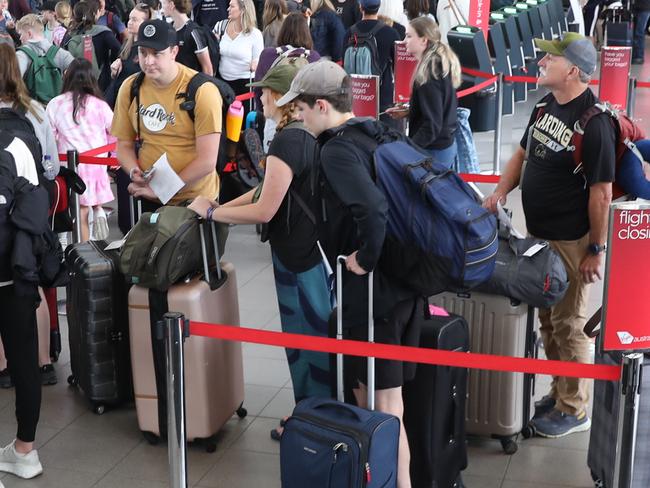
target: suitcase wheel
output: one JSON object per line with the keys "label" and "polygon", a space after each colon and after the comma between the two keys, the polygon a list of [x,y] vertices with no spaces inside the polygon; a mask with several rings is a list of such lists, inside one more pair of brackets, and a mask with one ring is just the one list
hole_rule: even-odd
{"label": "suitcase wheel", "polygon": [[518,446],[516,442],[516,436],[514,437],[510,437],[500,438],[501,445],[503,450],[505,454],[512,455],[516,453],[518,449]]}
{"label": "suitcase wheel", "polygon": [[237,416],[240,418],[244,418],[246,417],[248,413],[246,409],[243,406],[243,402],[238,408],[236,411]]}
{"label": "suitcase wheel", "polygon": [[522,430],[522,436],[526,439],[533,437],[536,435],[536,429],[533,423],[531,421],[529,424],[525,426]]}
{"label": "suitcase wheel", "polygon": [[105,411],[105,406],[101,404],[98,404],[93,406],[93,412],[97,415],[102,415]]}
{"label": "suitcase wheel", "polygon": [[160,441],[160,437],[157,435],[151,432],[147,431],[142,431],[143,436],[148,443],[148,444],[153,445],[157,445]]}
{"label": "suitcase wheel", "polygon": [[212,453],[216,452],[217,446],[214,436],[207,438],[195,438],[192,442],[193,446],[202,447],[208,453]]}
{"label": "suitcase wheel", "polygon": [[75,387],[78,385],[78,381],[74,375],[70,375],[69,377],[68,375],[67,381],[70,386]]}

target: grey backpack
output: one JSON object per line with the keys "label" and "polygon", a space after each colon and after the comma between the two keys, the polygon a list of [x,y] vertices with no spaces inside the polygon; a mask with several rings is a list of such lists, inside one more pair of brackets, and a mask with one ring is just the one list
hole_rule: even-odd
{"label": "grey backpack", "polygon": [[509,297],[538,308],[548,308],[558,303],[564,296],[568,288],[569,282],[564,264],[558,253],[553,250],[548,242],[532,237],[520,238],[512,234],[510,222],[504,222],[500,220],[499,244],[494,271],[490,279],[477,287],[477,291]]}

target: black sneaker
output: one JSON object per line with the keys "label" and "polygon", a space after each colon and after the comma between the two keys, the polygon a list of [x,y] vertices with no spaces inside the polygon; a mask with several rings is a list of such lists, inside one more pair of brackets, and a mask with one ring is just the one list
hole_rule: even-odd
{"label": "black sneaker", "polygon": [[534,418],[538,418],[543,416],[550,412],[555,406],[556,400],[548,395],[544,395],[541,400],[534,402],[535,409]]}
{"label": "black sneaker", "polygon": [[644,63],[644,59],[642,58],[633,58],[631,62],[635,65],[643,65]]}
{"label": "black sneaker", "polygon": [[47,364],[40,367],[42,382],[44,386],[57,384],[58,380],[57,381],[57,376],[52,364]]}
{"label": "black sneaker", "polygon": [[8,389],[14,387],[11,377],[7,368],[6,368],[0,371],[0,388],[4,389]]}

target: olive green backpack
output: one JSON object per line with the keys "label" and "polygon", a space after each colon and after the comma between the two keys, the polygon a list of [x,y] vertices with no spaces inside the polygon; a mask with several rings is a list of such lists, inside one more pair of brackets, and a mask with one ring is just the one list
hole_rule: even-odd
{"label": "olive green backpack", "polygon": [[[185,207],[165,206],[152,213],[144,213],[126,237],[120,252],[120,270],[131,283],[148,288],[165,291],[172,285],[203,271],[204,267],[203,252],[207,254],[208,266],[212,269],[223,254],[229,227],[225,224],[215,224],[210,232],[201,232],[200,227],[203,222],[196,213]],[[205,239],[202,244],[201,234]]]}

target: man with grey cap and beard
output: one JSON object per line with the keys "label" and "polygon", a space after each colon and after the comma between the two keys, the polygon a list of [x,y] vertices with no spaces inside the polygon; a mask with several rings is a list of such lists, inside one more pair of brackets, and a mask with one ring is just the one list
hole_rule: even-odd
{"label": "man with grey cap and beard", "polygon": [[[535,40],[536,46],[546,54],[539,63],[540,75],[539,84],[551,90],[536,106],[518,148],[508,162],[494,193],[485,200],[484,206],[495,212],[498,203],[505,204],[507,194],[520,184],[528,233],[536,237],[547,240],[563,259],[570,281],[568,290],[562,301],[550,309],[539,309],[540,329],[547,359],[588,363],[590,359],[590,341],[584,333],[590,284],[602,278],[608,214],[615,171],[615,150],[616,136],[611,117],[605,113],[594,116],[585,127],[582,148],[582,165],[577,169],[574,159],[572,138],[576,123],[586,111],[599,102],[588,86],[596,67],[597,54],[590,40],[576,33],[568,32],[560,40]],[[591,422],[586,411],[589,387],[587,379],[554,377],[549,393],[535,404],[534,423],[538,434],[544,437],[555,438],[590,429]]]}

